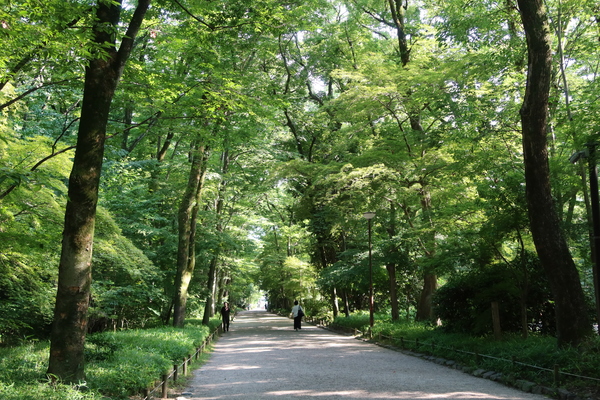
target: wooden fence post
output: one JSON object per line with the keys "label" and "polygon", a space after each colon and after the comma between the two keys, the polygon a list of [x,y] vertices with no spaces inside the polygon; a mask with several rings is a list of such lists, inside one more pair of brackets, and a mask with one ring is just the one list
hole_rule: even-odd
{"label": "wooden fence post", "polygon": [[175,364],[172,366],[174,367],[173,370],[173,382],[175,383],[177,381],[178,373],[178,366],[179,365]]}
{"label": "wooden fence post", "polygon": [[166,399],[167,397],[168,380],[168,376],[167,374],[163,374],[162,379],[163,379],[162,386],[162,399]]}
{"label": "wooden fence post", "polygon": [[183,372],[182,370],[183,376],[187,376],[187,360],[184,356],[183,361]]}
{"label": "wooden fence post", "polygon": [[560,383],[560,375],[559,366],[558,364],[554,364],[554,383],[555,387],[558,387]]}

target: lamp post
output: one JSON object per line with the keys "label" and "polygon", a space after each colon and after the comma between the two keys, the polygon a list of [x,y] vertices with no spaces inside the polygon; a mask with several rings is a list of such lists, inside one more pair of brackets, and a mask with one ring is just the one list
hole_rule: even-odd
{"label": "lamp post", "polygon": [[592,218],[592,242],[591,251],[593,278],[595,291],[596,309],[596,315],[598,324],[600,325],[600,203],[598,181],[598,177],[596,153],[596,143],[586,143],[586,150],[582,150],[575,153],[568,160],[574,164],[582,158],[587,158],[588,162],[589,181],[590,191],[590,202]]}
{"label": "lamp post", "polygon": [[374,304],[373,284],[372,269],[372,255],[371,232],[371,220],[376,216],[375,212],[365,212],[363,215],[366,220],[367,218],[368,224],[368,237],[369,259],[369,276],[370,294],[369,299],[370,321],[369,319],[370,324],[371,332],[374,324],[374,310],[373,312]]}

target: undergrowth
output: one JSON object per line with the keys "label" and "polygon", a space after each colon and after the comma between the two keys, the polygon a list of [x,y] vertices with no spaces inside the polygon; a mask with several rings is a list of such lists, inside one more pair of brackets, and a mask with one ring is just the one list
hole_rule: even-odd
{"label": "undergrowth", "polygon": [[171,371],[174,364],[181,364],[184,358],[195,353],[196,349],[220,323],[220,319],[212,319],[208,327],[195,320],[187,321],[184,329],[165,327],[141,330],[127,330],[115,332],[106,332],[88,335],[86,343],[86,373],[87,381],[76,385],[51,384],[46,375],[48,363],[49,342],[36,342],[8,348],[0,348],[0,400],[29,400],[33,399],[56,400],[76,400],[125,399],[139,393],[145,388],[151,388],[162,375]]}

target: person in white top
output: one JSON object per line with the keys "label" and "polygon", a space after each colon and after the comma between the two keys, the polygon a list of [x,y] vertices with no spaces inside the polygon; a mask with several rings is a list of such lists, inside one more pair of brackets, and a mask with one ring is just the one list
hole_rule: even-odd
{"label": "person in white top", "polygon": [[[301,327],[301,321],[303,313],[302,307],[299,304],[297,300],[296,300],[292,309],[292,314],[294,321],[294,328],[297,332]],[[302,311],[301,315],[299,315],[300,310],[301,311]]]}

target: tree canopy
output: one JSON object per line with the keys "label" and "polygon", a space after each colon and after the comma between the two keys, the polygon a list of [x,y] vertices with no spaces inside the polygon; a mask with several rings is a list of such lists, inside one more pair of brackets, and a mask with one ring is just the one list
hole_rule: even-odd
{"label": "tree canopy", "polygon": [[[272,309],[289,309],[298,298],[310,314],[325,317],[369,309],[369,265],[366,211],[372,211],[372,265],[376,312],[393,319],[438,320],[447,329],[471,327],[479,333],[491,329],[491,313],[482,320],[490,301],[505,301],[506,328],[527,331],[541,323],[564,344],[577,344],[590,333],[595,311],[592,212],[587,166],[596,163],[584,150],[598,141],[599,8],[595,1],[512,0],[508,2],[327,0],[72,2],[11,2],[0,11],[0,315],[0,343],[32,336],[46,338],[62,334],[57,319],[64,316],[78,332],[78,341],[50,351],[63,365],[90,331],[163,324],[184,325],[186,315],[210,317],[225,299],[239,307],[254,306],[263,293]],[[83,360],[69,370],[51,366],[49,371],[68,380],[83,377]],[[588,157],[573,165],[568,157],[579,151]],[[472,300],[451,311],[461,293]],[[502,287],[510,287],[510,297],[501,300]]]}

